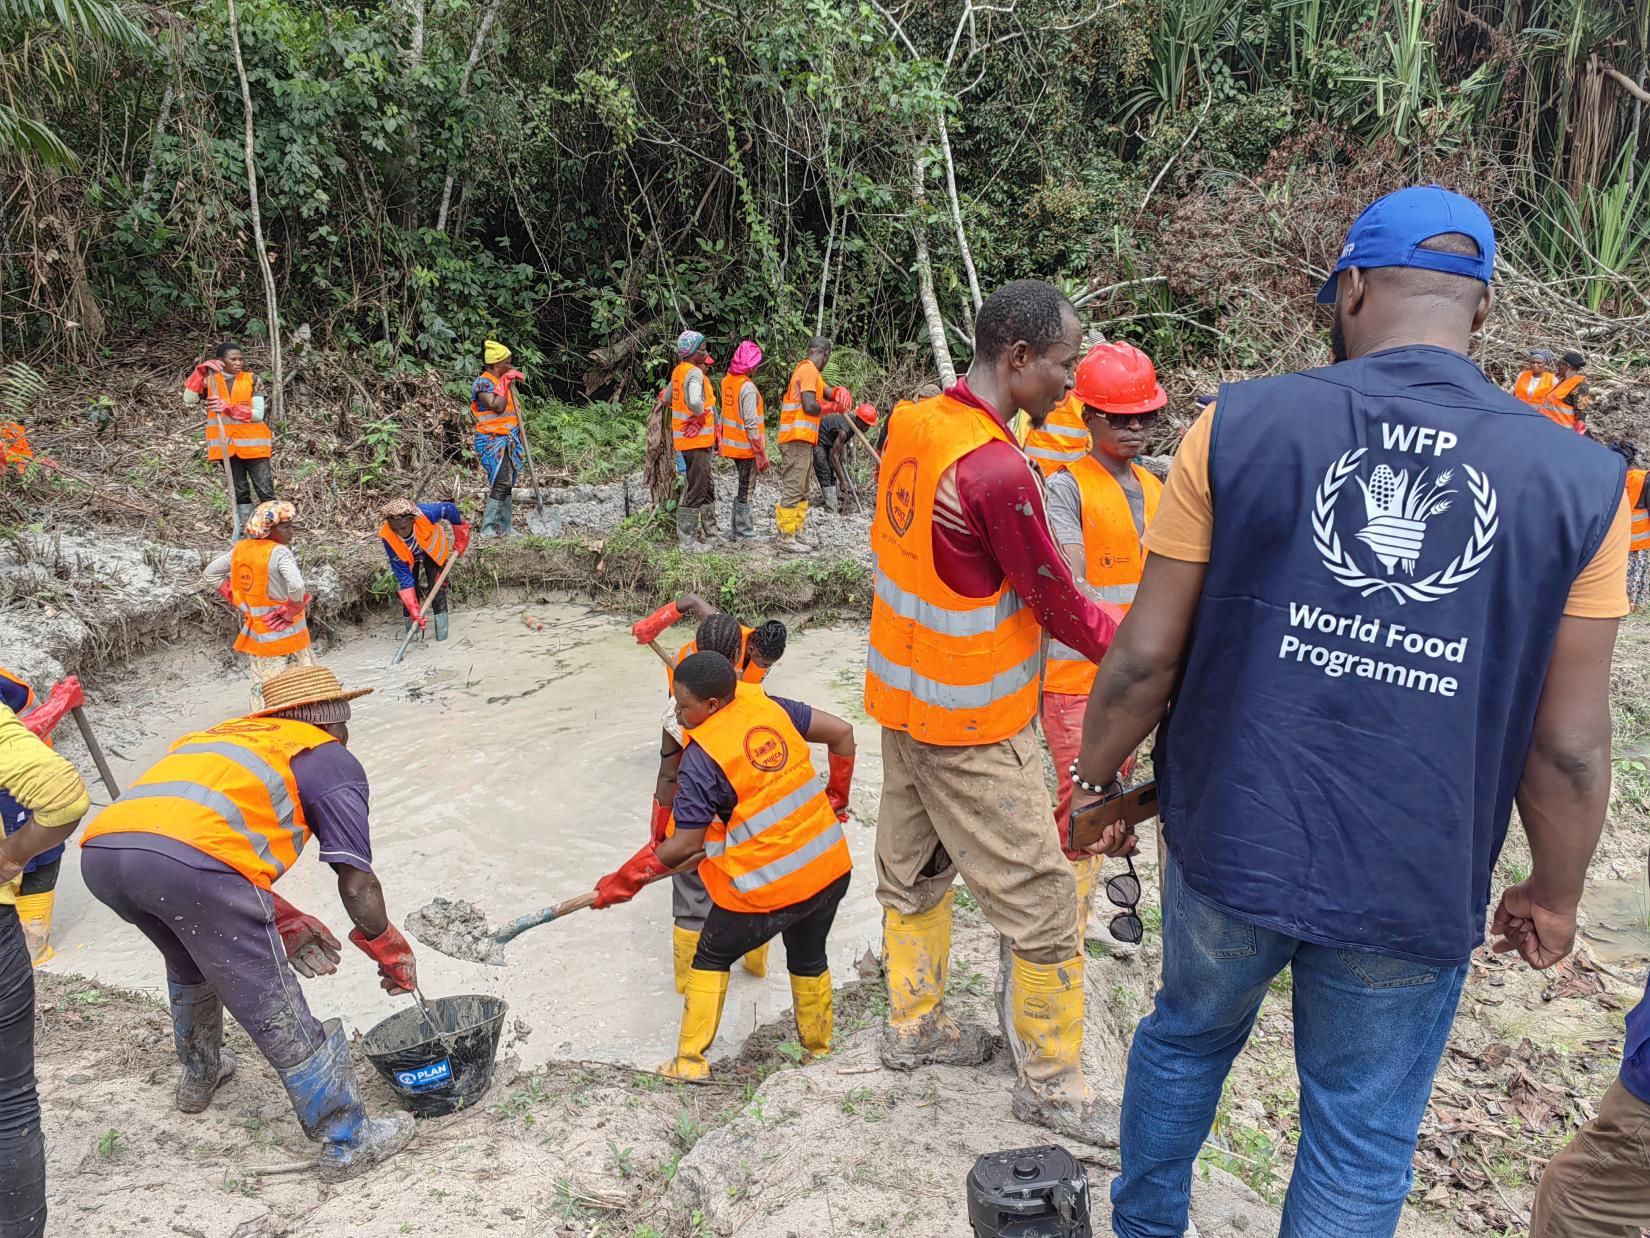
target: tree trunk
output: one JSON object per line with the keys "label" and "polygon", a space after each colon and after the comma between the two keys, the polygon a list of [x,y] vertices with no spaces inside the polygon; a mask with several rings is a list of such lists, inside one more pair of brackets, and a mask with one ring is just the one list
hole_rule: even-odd
{"label": "tree trunk", "polygon": [[151,146],[134,214],[141,212],[149,206],[155,180],[159,144],[166,128],[169,124],[176,96],[175,86],[170,83],[165,88],[152,132]]}
{"label": "tree trunk", "polygon": [[269,260],[262,227],[255,160],[253,107],[241,49],[235,0],[226,0],[230,36],[238,75],[245,125],[245,163],[255,247],[264,285],[266,304],[266,316],[273,366],[273,385],[270,408],[266,413],[266,421],[273,426],[281,420],[284,403],[284,382],[281,346],[281,328],[273,270]]}
{"label": "tree trunk", "polygon": [[932,263],[926,233],[924,172],[920,150],[913,147],[913,219],[912,226],[916,251],[916,267],[921,301],[936,365],[942,387],[948,388],[956,383],[956,373],[946,340],[944,324],[935,293]]}
{"label": "tree trunk", "polygon": [[816,317],[815,336],[825,334],[825,307],[831,267],[831,260],[835,242],[836,226],[836,216],[834,212],[829,227],[827,245],[823,260]]}
{"label": "tree trunk", "polygon": [[[461,109],[467,94],[472,75],[483,54],[488,36],[495,22],[503,0],[492,0],[476,32],[453,106],[455,110]],[[448,166],[435,228],[439,231],[446,231],[455,177],[455,160],[449,155]]]}
{"label": "tree trunk", "polygon": [[960,255],[965,271],[974,309],[978,310],[983,301],[981,288],[960,210],[960,202],[956,185],[954,164],[944,111],[942,106],[936,108],[937,125],[944,161],[949,204]]}

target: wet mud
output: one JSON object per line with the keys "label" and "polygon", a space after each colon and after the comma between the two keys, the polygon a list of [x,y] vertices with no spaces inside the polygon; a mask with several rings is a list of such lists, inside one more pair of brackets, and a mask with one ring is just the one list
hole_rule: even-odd
{"label": "wet mud", "polygon": [[472,902],[439,897],[414,910],[404,920],[404,929],[421,943],[456,959],[501,966],[507,962],[506,947],[493,939],[494,929],[488,925],[484,913]]}

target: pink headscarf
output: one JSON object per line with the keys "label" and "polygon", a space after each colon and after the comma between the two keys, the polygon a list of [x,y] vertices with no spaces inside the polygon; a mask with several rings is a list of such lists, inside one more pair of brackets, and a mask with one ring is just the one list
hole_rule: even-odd
{"label": "pink headscarf", "polygon": [[748,339],[742,341],[733,353],[728,372],[733,375],[740,375],[748,373],[763,362],[763,352],[756,343]]}

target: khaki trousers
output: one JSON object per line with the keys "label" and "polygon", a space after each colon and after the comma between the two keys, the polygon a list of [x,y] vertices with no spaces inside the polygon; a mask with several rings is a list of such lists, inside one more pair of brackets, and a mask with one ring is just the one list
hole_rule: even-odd
{"label": "khaki trousers", "polygon": [[1569,1145],[1549,1163],[1539,1183],[1532,1212],[1529,1238],[1637,1238],[1650,1223],[1650,1107],[1617,1081],[1612,1082],[1595,1117],[1578,1131]]}
{"label": "khaki trousers", "polygon": [[960,747],[931,746],[889,727],[882,730],[884,777],[876,840],[879,903],[906,915],[917,915],[938,905],[959,872],[991,924],[1008,940],[1015,954],[1034,964],[1061,964],[1080,954],[1075,875],[1061,848],[1049,808],[1040,750],[1030,722],[1018,734],[997,743]]}
{"label": "khaki trousers", "polygon": [[791,508],[808,500],[813,467],[813,445],[806,442],[792,441],[779,444],[781,496],[779,502],[780,506]]}

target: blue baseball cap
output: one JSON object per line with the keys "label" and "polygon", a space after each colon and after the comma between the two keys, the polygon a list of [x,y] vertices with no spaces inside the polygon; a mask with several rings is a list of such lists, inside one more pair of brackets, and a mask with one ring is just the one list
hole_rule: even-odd
{"label": "blue baseball cap", "polygon": [[[1480,204],[1465,196],[1435,185],[1404,188],[1385,195],[1369,205],[1352,225],[1333,271],[1317,295],[1319,305],[1335,302],[1338,274],[1348,268],[1414,267],[1464,276],[1488,283],[1493,275],[1495,256],[1494,226]],[[1445,253],[1421,248],[1424,242],[1445,233],[1460,233],[1472,238],[1478,245],[1478,256]]]}

